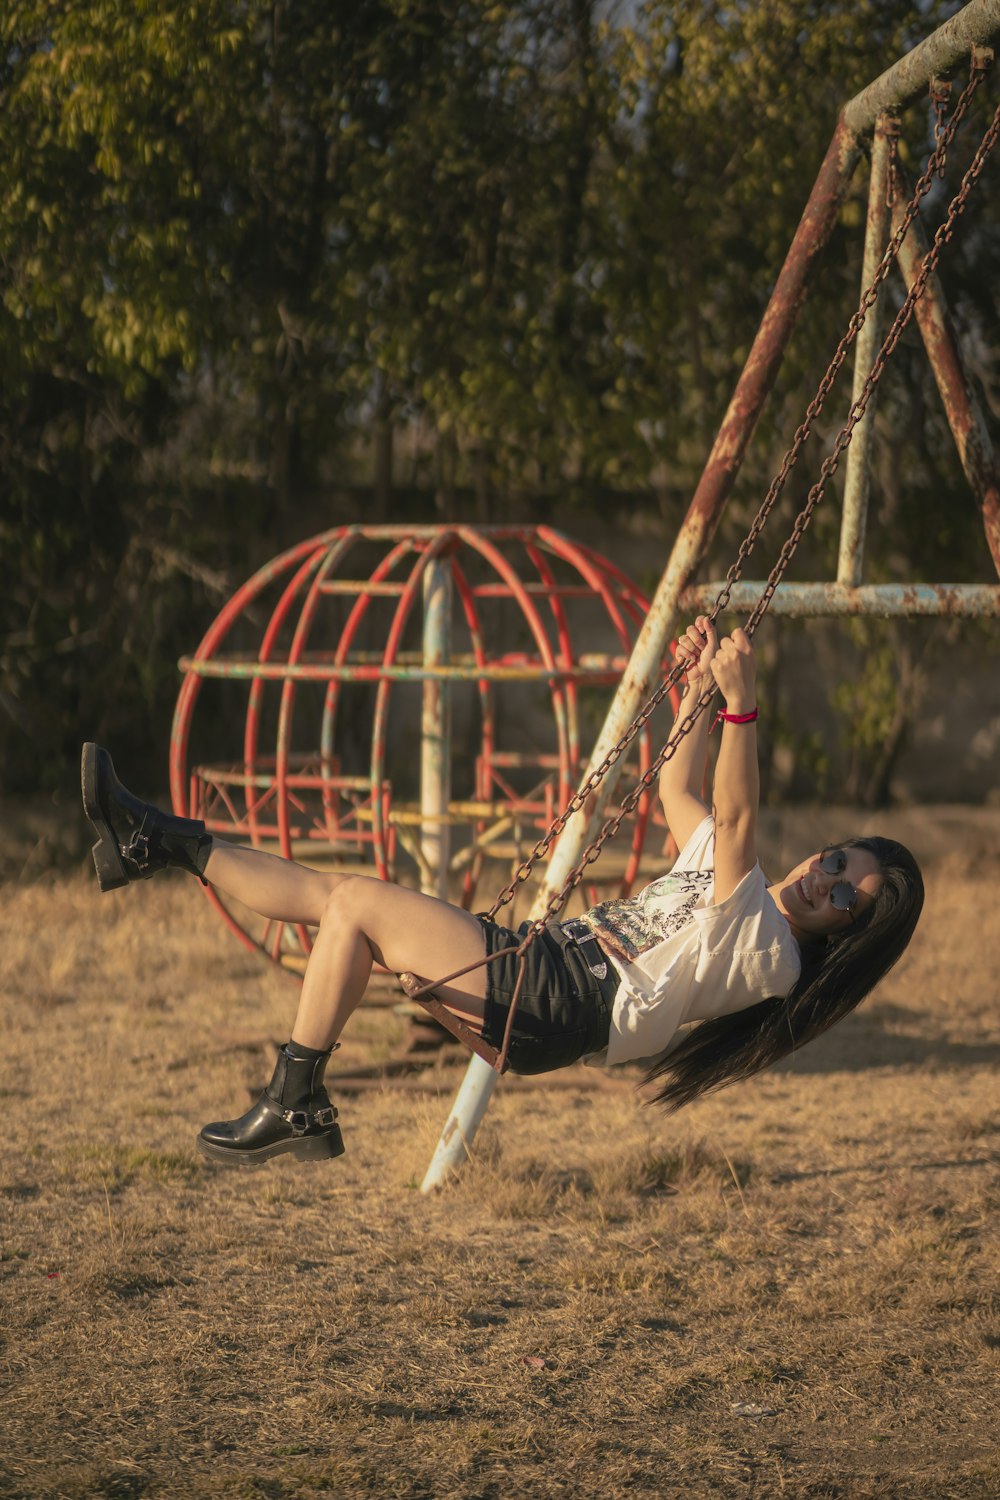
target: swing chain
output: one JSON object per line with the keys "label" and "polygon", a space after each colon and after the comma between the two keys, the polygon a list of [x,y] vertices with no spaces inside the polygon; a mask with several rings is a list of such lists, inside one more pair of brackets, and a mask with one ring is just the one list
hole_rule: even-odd
{"label": "swing chain", "polygon": [[[935,76],[930,80],[929,95],[934,114],[934,136],[935,148],[940,142],[945,126],[946,114],[952,91],[952,83],[950,79]],[[937,169],[937,176],[943,180],[944,174],[943,162]],[[893,163],[890,163],[890,194],[892,191]]]}
{"label": "swing chain", "polygon": [[[738,552],[708,618],[713,623],[726,607],[745,565],[820,413],[847,355],[894,264],[896,254],[937,173],[946,161],[948,149],[975,93],[987,72],[987,60],[975,53],[969,80],[918,182],[899,227],[889,243],[876,272],[844,334]],[[684,672],[678,663],[642,708],[623,734],[534,846],[486,914],[490,921],[511,901],[519,885],[530,877],[534,866],[615,765]],[[523,947],[564,906],[566,899],[642,795],[718,691],[713,688],[699,701],[688,718],[675,731],[613,818],[607,820],[593,842],[588,846],[562,889],[551,898],[544,915],[533,924]],[[745,629],[751,637],[796,549],[823,490],[798,518],[765,590]],[[864,407],[851,424],[844,447],[864,411]],[[963,189],[962,206],[969,190]]]}
{"label": "swing chain", "polygon": [[948,149],[976,91],[986,74],[986,69],[974,60],[969,80],[943,133],[918,182],[897,230],[888,243],[872,282],[865,291],[809,406],[755,517],[713,609],[713,617],[728,605],[732,587],[741,577],[743,564],[749,556],[811,432],[813,423],[820,414],[847,355],[892,268],[899,249],[919,209],[921,200],[929,192],[938,168],[946,161]]}
{"label": "swing chain", "polygon": [[774,594],[817,505],[823,497],[827,481],[836,472],[841,456],[850,442],[855,428],[864,416],[872,395],[928,281],[935,271],[944,246],[952,238],[957,220],[964,211],[969,196],[1000,133],[1000,105],[993,118],[942,222],[883,343],[844,426],[838,434],[832,450],[821,466],[819,478],[808,493],[806,505],[800,514],[745,628],[750,636],[765,612]]}

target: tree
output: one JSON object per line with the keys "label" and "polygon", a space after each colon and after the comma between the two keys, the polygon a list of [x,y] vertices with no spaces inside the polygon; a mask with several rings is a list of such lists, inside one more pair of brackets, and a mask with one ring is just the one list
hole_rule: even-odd
{"label": "tree", "polygon": [[[0,17],[0,380],[0,443],[4,464],[0,615],[7,640],[0,662],[0,769],[9,782],[38,779],[40,742],[67,755],[81,723],[122,730],[142,704],[147,748],[161,732],[174,682],[173,664],[227,584],[284,532],[300,532],[299,505],[380,431],[384,493],[391,432],[418,424],[428,438],[442,505],[475,488],[483,515],[510,496],[600,505],[611,490],[671,515],[698,474],[842,101],[956,6],[868,0],[656,0],[609,7],[594,0],[203,0],[139,0],[125,8],[104,0],[31,0]],[[802,390],[823,366],[858,293],[858,202],[850,202],[828,255],[827,296],[811,305],[764,418],[731,518],[734,530],[800,415]],[[977,335],[981,371],[994,385],[996,218],[984,183],[975,231],[955,246],[962,322]],[[956,481],[946,442],[892,467],[912,502]],[[896,443],[924,379],[901,351],[911,389],[884,400],[880,421]],[[929,112],[909,116],[905,149],[921,152],[931,125]],[[972,506],[952,541],[969,553],[978,526]],[[920,568],[928,527],[899,566]],[[830,523],[821,516],[807,547],[824,545]]]}

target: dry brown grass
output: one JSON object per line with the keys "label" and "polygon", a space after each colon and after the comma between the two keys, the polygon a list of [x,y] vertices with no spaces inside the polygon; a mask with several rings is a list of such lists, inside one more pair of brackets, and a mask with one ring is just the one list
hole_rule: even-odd
{"label": "dry brown grass", "polygon": [[[415,1191],[460,1073],[442,1066],[435,1091],[374,1090],[341,1102],[348,1156],[328,1165],[230,1172],[201,1163],[193,1138],[203,1120],[241,1109],[287,1032],[295,990],[239,950],[183,876],[103,898],[82,875],[4,889],[0,965],[4,1001],[3,1378],[0,1494],[7,1497],[219,1497],[223,1500],[310,1500],[314,1497],[825,1497],[977,1500],[1000,1492],[996,1444],[998,1131],[996,1104],[998,935],[994,902],[1000,859],[937,861],[921,941],[863,1012],[783,1069],[668,1120],[638,1105],[632,1087],[544,1089],[507,1081],[477,1142],[475,1171],[430,1202]],[[401,1022],[385,1010],[365,1012],[339,1059],[347,1068],[392,1050]]]}

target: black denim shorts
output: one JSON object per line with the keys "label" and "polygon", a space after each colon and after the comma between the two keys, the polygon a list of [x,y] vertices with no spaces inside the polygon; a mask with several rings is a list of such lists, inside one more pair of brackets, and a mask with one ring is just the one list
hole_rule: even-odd
{"label": "black denim shorts", "polygon": [[[618,985],[618,975],[609,960],[607,976],[602,980],[593,975],[576,943],[556,925],[549,925],[527,949],[525,979],[515,1015],[508,1058],[512,1073],[533,1074],[556,1070],[604,1048],[608,1042],[611,1010]],[[496,1048],[501,1047],[517,976],[519,959],[511,953],[487,965],[487,991],[484,1009],[483,1038]],[[489,956],[522,941],[530,924],[524,922],[517,931],[503,927],[481,916]]]}

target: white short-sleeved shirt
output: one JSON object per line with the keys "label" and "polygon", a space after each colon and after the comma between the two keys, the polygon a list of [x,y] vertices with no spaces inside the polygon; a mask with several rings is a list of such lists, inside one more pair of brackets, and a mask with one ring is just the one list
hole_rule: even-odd
{"label": "white short-sleeved shirt", "polygon": [[758,862],[724,901],[714,903],[714,823],[710,814],[698,825],[668,874],[654,881],[635,896],[601,903],[582,915],[616,969],[620,980],[613,1006],[608,1047],[586,1059],[592,1064],[609,1066],[640,1058],[649,1061],[665,1054],[680,1025],[738,1011],[769,997],[786,995],[802,971],[799,951],[787,921],[768,892],[766,877]]}

